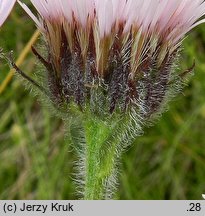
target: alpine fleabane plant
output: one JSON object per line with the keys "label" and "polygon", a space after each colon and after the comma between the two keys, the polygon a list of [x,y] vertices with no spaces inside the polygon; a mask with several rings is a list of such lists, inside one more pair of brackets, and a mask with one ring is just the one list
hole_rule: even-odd
{"label": "alpine fleabane plant", "polygon": [[[12,59],[8,58],[11,65],[25,78],[40,90],[39,97],[43,95],[55,109],[57,114],[65,120],[69,136],[78,155],[76,182],[78,183],[78,189],[84,199],[107,199],[112,198],[117,187],[118,168],[121,154],[132,142],[134,138],[142,133],[143,127],[152,122],[163,110],[168,101],[183,88],[185,77],[192,72],[193,67],[183,72],[179,72],[176,67],[183,39],[195,27],[204,22],[205,6],[204,0],[67,0],[30,0],[37,11],[32,11],[21,1],[17,1],[33,20],[42,34],[42,40],[46,43],[41,55],[33,46],[33,52],[44,66],[44,73],[40,75],[41,79],[35,81],[29,77],[16,66]],[[3,23],[15,1],[0,0],[0,24]]]}

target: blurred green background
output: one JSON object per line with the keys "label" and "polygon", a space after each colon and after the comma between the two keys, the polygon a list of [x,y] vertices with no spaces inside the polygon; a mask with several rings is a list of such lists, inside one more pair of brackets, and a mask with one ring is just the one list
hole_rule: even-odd
{"label": "blurred green background", "polygon": [[[123,156],[122,169],[119,186],[118,199],[202,199],[201,194],[205,192],[205,69],[205,24],[193,31],[189,37],[185,40],[181,65],[182,70],[192,65],[195,58],[196,62],[195,74],[183,92],[170,105],[169,109],[154,126],[145,130],[144,136],[138,137],[132,146]],[[24,88],[23,81],[15,77],[0,96],[0,199],[77,199],[71,173],[74,173],[73,166],[75,156],[68,144],[64,142],[64,129],[62,121],[51,116],[47,110]],[[0,29],[0,46],[7,52],[13,49],[16,59],[20,54],[35,30],[34,24],[20,8],[16,7],[6,24]],[[36,68],[34,56],[30,53],[20,67],[31,76]],[[4,80],[8,73],[9,68],[5,61],[0,61],[0,83]]]}

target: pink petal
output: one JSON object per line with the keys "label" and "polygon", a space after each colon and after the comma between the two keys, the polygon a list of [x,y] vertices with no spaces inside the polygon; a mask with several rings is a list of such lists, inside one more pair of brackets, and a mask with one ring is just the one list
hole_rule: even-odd
{"label": "pink petal", "polygon": [[0,26],[2,26],[2,25],[10,13],[16,1],[17,0],[0,0]]}
{"label": "pink petal", "polygon": [[20,1],[17,2],[20,4],[20,5],[25,11],[33,20],[39,28],[42,28],[42,26],[38,19],[36,17],[27,6],[28,5],[26,5]]}

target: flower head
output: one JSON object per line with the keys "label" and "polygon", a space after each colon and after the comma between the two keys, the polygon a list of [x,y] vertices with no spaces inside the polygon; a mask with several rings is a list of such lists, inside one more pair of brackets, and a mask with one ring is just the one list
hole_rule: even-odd
{"label": "flower head", "polygon": [[125,111],[131,106],[143,107],[142,110],[149,115],[158,110],[167,93],[169,87],[173,80],[173,68],[178,51],[182,41],[186,34],[196,26],[204,22],[205,20],[200,18],[205,14],[205,4],[204,0],[99,0],[31,0],[38,13],[37,17],[23,2],[17,1],[21,5],[34,21],[42,33],[46,41],[48,54],[47,59],[44,59],[35,49],[34,52],[47,68],[48,74],[48,87],[53,101],[57,101],[57,103],[69,103],[73,101],[82,107],[89,101],[90,106],[94,104],[96,100],[101,100],[105,107],[111,112],[116,110]]}
{"label": "flower head", "polygon": [[8,16],[12,9],[16,1],[17,0],[0,0],[0,26],[2,26],[2,25]]}

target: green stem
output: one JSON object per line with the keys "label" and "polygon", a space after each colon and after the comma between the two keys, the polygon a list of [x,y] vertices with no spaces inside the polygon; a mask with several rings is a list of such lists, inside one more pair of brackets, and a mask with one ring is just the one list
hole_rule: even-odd
{"label": "green stem", "polygon": [[78,168],[77,179],[76,179],[79,184],[79,188],[81,188],[83,195],[85,200],[93,200],[108,199],[112,198],[113,193],[116,186],[117,180],[117,171],[119,158],[121,153],[117,148],[118,139],[113,139],[113,134],[116,129],[118,125],[116,122],[110,121],[103,121],[97,118],[90,115],[80,115],[82,116],[75,117],[69,122],[70,134],[72,140],[73,146],[78,156],[77,168]]}
{"label": "green stem", "polygon": [[[113,198],[117,183],[118,172],[120,159],[123,151],[129,143],[130,144],[126,137],[130,122],[129,119],[124,118],[120,120],[119,116],[107,119],[103,118],[99,118],[92,114],[88,112],[75,115],[69,123],[70,132],[70,136],[72,140],[73,146],[78,156],[77,168],[78,168],[77,178],[76,180],[85,200],[96,200],[109,199]],[[126,139],[128,143],[124,143]]]}
{"label": "green stem", "polygon": [[[116,172],[117,162],[117,158],[118,154],[112,148],[105,156],[103,151],[106,151],[105,146],[106,146],[107,138],[112,135],[112,131],[114,126],[108,125],[104,122],[100,121],[96,119],[89,118],[84,123],[86,143],[86,149],[85,158],[86,156],[85,165],[85,171],[86,175],[85,180],[84,199],[91,200],[107,199],[111,198],[116,182],[112,180],[115,179],[117,174]],[[108,144],[113,145],[113,142]]]}

